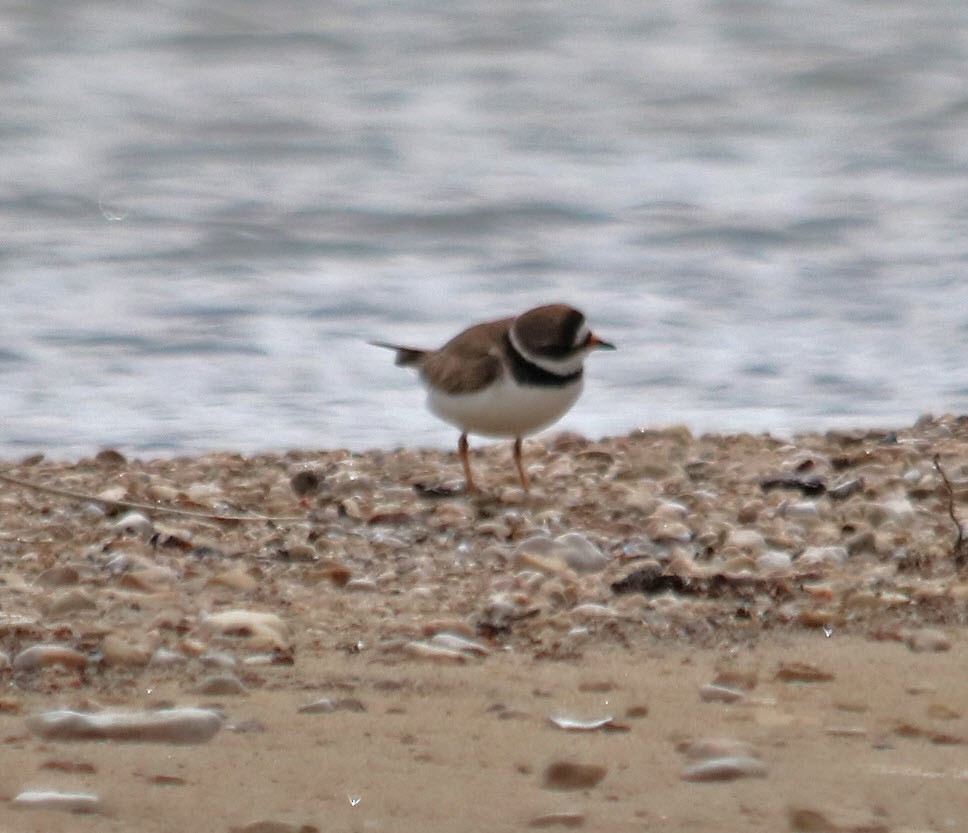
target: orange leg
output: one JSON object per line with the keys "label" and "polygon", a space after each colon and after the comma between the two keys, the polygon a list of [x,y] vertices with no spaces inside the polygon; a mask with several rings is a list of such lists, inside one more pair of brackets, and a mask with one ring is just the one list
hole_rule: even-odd
{"label": "orange leg", "polygon": [[522,464],[522,438],[516,437],[514,445],[514,460],[522,487],[525,493],[529,494],[530,492],[528,479]]}
{"label": "orange leg", "polygon": [[473,494],[478,491],[474,483],[468,453],[468,441],[466,432],[461,434],[458,445],[459,454],[466,480],[466,490],[468,494]]}

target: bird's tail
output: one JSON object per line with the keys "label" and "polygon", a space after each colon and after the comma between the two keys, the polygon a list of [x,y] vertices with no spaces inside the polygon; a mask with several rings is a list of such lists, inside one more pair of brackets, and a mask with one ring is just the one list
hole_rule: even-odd
{"label": "bird's tail", "polygon": [[419,365],[421,362],[430,351],[416,348],[412,348],[384,342],[376,341],[369,341],[371,345],[396,351],[395,364],[403,367]]}

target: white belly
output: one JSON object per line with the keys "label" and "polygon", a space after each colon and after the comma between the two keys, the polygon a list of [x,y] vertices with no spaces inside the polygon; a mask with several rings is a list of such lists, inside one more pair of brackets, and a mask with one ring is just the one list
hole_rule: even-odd
{"label": "white belly", "polygon": [[457,427],[463,432],[496,437],[518,437],[532,434],[554,423],[570,409],[582,392],[583,382],[581,378],[564,387],[540,386],[520,386],[502,376],[501,379],[482,391],[473,394],[449,395],[430,389],[428,395],[428,407],[439,418]]}

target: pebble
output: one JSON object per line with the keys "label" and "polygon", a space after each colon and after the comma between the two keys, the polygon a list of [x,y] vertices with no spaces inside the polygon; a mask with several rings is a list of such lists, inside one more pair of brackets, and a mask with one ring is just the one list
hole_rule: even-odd
{"label": "pebble", "polygon": [[12,666],[15,672],[34,671],[41,668],[54,666],[58,665],[74,669],[85,669],[88,663],[87,655],[67,646],[51,644],[49,645],[36,645],[25,649],[15,656]]}
{"label": "pebble", "polygon": [[704,702],[711,702],[734,703],[741,702],[746,699],[746,693],[738,689],[713,683],[709,683],[701,687],[700,692],[700,699]]}
{"label": "pebble", "polygon": [[437,633],[429,640],[432,645],[452,650],[459,651],[480,656],[486,656],[491,653],[490,649],[478,642],[455,634],[447,633]]}
{"label": "pebble", "polygon": [[74,588],[54,598],[46,609],[49,616],[61,616],[86,611],[97,610],[97,605],[95,599],[87,590],[80,588]]}
{"label": "pebble", "polygon": [[115,634],[108,634],[101,643],[101,652],[102,660],[107,667],[140,667],[148,664],[152,655],[148,649],[131,644]]}
{"label": "pebble", "polygon": [[127,461],[126,457],[120,452],[112,448],[105,448],[98,451],[95,455],[94,460],[98,465],[106,467],[117,467],[125,465]]}
{"label": "pebble", "polygon": [[271,820],[259,820],[245,825],[230,828],[230,833],[319,833],[319,829],[315,825],[307,824],[298,824],[281,821]]}
{"label": "pebble", "polygon": [[530,820],[529,827],[538,828],[562,827],[576,829],[583,826],[585,822],[585,814],[578,812],[553,812],[540,815]]}
{"label": "pebble", "polygon": [[871,524],[875,526],[885,523],[892,523],[900,527],[908,526],[915,521],[917,512],[913,504],[905,498],[878,502],[874,502],[867,505],[865,513]]}
{"label": "pebble", "polygon": [[762,500],[755,499],[744,502],[737,511],[737,519],[739,523],[746,524],[750,524],[755,523],[764,509],[765,505]]}
{"label": "pebble", "polygon": [[226,673],[210,676],[202,679],[192,689],[195,693],[208,696],[234,696],[247,694],[247,690],[244,684],[235,675]]}
{"label": "pebble", "polygon": [[316,550],[312,545],[301,542],[292,542],[285,545],[284,550],[285,558],[290,561],[301,562],[313,562],[318,558],[318,554]]}
{"label": "pebble", "polygon": [[827,490],[827,496],[832,500],[845,500],[855,494],[862,492],[865,486],[865,481],[861,478],[847,480]]}
{"label": "pebble", "polygon": [[49,790],[28,790],[20,793],[11,800],[10,806],[17,809],[28,809],[57,810],[75,813],[98,813],[101,808],[101,801],[97,795],[86,793],[64,792]]}
{"label": "pebble", "polygon": [[463,651],[447,648],[424,641],[412,641],[405,644],[404,651],[417,658],[449,663],[466,663],[468,654]]}
{"label": "pebble", "polygon": [[787,553],[776,551],[769,551],[757,557],[755,563],[756,567],[759,572],[768,573],[775,572],[777,573],[784,572],[790,569],[793,563],[792,557]]}
{"label": "pebble", "polygon": [[127,496],[127,490],[125,486],[121,485],[117,485],[102,490],[97,493],[96,497],[98,501],[104,504],[114,505],[119,501],[123,501]]}
{"label": "pebble", "polygon": [[532,572],[547,576],[554,576],[561,577],[574,576],[573,572],[559,559],[552,555],[542,555],[528,551],[514,555],[511,564],[514,569],[520,572]]}
{"label": "pebble", "polygon": [[578,621],[584,621],[588,622],[614,619],[618,616],[617,612],[609,606],[596,603],[590,602],[578,605],[569,611],[571,618]]}
{"label": "pebble", "polygon": [[437,595],[433,587],[426,585],[419,585],[412,590],[410,595],[414,599],[425,601],[431,601],[435,599]]}
{"label": "pebble", "polygon": [[547,556],[552,554],[555,547],[554,542],[550,536],[538,534],[525,538],[514,550],[511,557],[512,561],[516,558],[526,553],[534,555]]}
{"label": "pebble", "polygon": [[873,611],[884,607],[880,597],[877,593],[868,591],[861,591],[851,594],[843,599],[843,605],[845,610],[852,611]]}
{"label": "pebble", "polygon": [[295,472],[290,479],[290,486],[297,497],[304,498],[316,494],[319,490],[321,485],[325,480],[323,473],[317,470],[304,468]]}
{"label": "pebble", "polygon": [[749,691],[757,687],[759,680],[759,674],[756,666],[739,664],[724,666],[719,668],[712,682],[719,685]]}
{"label": "pebble", "polygon": [[[751,572],[756,568],[756,563],[750,555],[746,554],[738,554],[730,557],[723,561],[721,567],[723,573],[729,573],[736,574],[742,572]],[[724,555],[731,551],[736,552],[735,547],[730,550],[725,550]]]}
{"label": "pebble", "polygon": [[788,810],[788,817],[790,828],[793,833],[889,833],[893,829],[884,818],[876,816],[868,812],[832,811],[801,807],[795,807]]}
{"label": "pebble", "polygon": [[376,576],[374,580],[375,583],[378,588],[393,588],[399,584],[400,575],[396,569],[388,569]]}
{"label": "pebble", "polygon": [[608,563],[608,559],[597,546],[584,535],[577,532],[569,532],[554,539],[554,553],[570,568],[578,573],[595,573],[603,571]]}
{"label": "pebble", "polygon": [[210,585],[219,586],[245,593],[250,593],[256,591],[259,587],[259,581],[254,577],[248,573],[242,570],[236,569],[221,572],[212,577],[209,582]]}
{"label": "pebble", "polygon": [[155,482],[148,485],[145,491],[145,496],[154,501],[164,504],[174,504],[181,500],[179,490],[168,484],[159,482]]}
{"label": "pebble", "polygon": [[247,667],[255,667],[284,664],[293,665],[293,660],[291,652],[270,651],[272,652],[267,652],[251,654],[243,658],[242,664]]}
{"label": "pebble", "polygon": [[619,580],[611,584],[612,591],[616,593],[632,593],[655,594],[681,586],[677,577],[668,575],[665,568],[657,561],[653,559],[647,559],[640,562],[638,567]]}
{"label": "pebble", "polygon": [[522,591],[530,596],[537,592],[548,579],[545,573],[540,570],[520,570],[514,574],[513,578],[515,588]]}
{"label": "pebble", "polygon": [[159,585],[162,581],[168,580],[163,571],[139,569],[140,570],[125,570],[119,579],[118,586],[125,589],[145,593],[152,593],[157,592]]}
{"label": "pebble", "polygon": [[818,504],[812,501],[797,501],[786,504],[783,508],[783,515],[789,518],[800,520],[814,520],[820,518],[820,512]]}
{"label": "pebble", "polygon": [[121,578],[121,586],[128,586],[148,592],[155,592],[158,587],[176,582],[178,578],[174,571],[169,568],[157,565],[140,563],[132,566],[132,568],[124,573]]}
{"label": "pebble", "polygon": [[203,629],[220,635],[242,637],[249,639],[254,647],[270,647],[289,648],[289,629],[285,622],[277,615],[272,613],[239,609],[233,609],[203,616],[201,622]]}
{"label": "pebble", "polygon": [[734,529],[728,535],[726,541],[726,546],[732,546],[755,557],[763,554],[766,548],[766,542],[762,534],[755,530],[747,529]]}
{"label": "pebble", "polygon": [[40,769],[66,773],[78,773],[93,774],[97,772],[97,768],[93,763],[81,760],[61,759],[49,759],[40,765]]}
{"label": "pebble", "polygon": [[405,525],[413,521],[413,515],[403,507],[395,504],[386,504],[375,507],[366,518],[366,522],[371,525]]}
{"label": "pebble", "polygon": [[222,719],[212,710],[193,708],[174,708],[154,711],[108,711],[91,713],[68,710],[56,710],[29,717],[26,722],[29,731],[46,740],[101,740],[159,742],[178,744],[195,744],[208,742],[222,727]]}
{"label": "pebble", "polygon": [[689,511],[687,507],[680,503],[672,501],[664,501],[655,507],[650,517],[657,520],[683,520],[688,517]]}
{"label": "pebble", "polygon": [[781,664],[775,675],[776,680],[784,682],[828,682],[835,679],[835,675],[811,663],[794,661]]}
{"label": "pebble", "polygon": [[337,709],[332,699],[328,698],[322,698],[311,703],[301,706],[297,709],[297,713],[308,714],[332,713]]}
{"label": "pebble", "polygon": [[826,546],[811,546],[806,548],[796,560],[798,566],[842,565],[848,560],[848,551],[845,546],[833,545]]}
{"label": "pebble", "polygon": [[608,770],[606,766],[601,765],[580,763],[569,761],[555,761],[547,767],[544,774],[543,785],[546,789],[561,790],[577,790],[595,787],[605,776]]}
{"label": "pebble", "polygon": [[702,782],[709,782],[730,781],[746,777],[766,777],[767,769],[765,763],[758,758],[744,755],[710,758],[688,766],[682,771],[682,778],[687,781]]}
{"label": "pebble", "polygon": [[190,501],[207,509],[215,509],[226,500],[221,488],[214,484],[208,483],[193,483],[185,490],[185,494]]}
{"label": "pebble", "polygon": [[937,702],[930,704],[927,711],[928,716],[933,719],[944,720],[955,720],[961,718],[962,712],[955,709],[943,703]]}
{"label": "pebble", "polygon": [[71,565],[58,565],[48,569],[43,572],[36,578],[35,582],[43,587],[54,588],[72,586],[77,584],[80,580],[80,573],[78,569]]}
{"label": "pebble", "polygon": [[116,535],[135,535],[147,540],[153,534],[154,530],[152,522],[146,515],[139,511],[130,511],[122,516],[119,520],[114,523],[112,528]]}
{"label": "pebble", "polygon": [[[430,521],[430,525],[434,528],[439,529],[454,527],[460,528],[475,520],[475,514],[469,506],[463,501],[457,502],[450,502],[438,504]],[[496,537],[502,537],[499,529],[496,525],[489,534],[497,533]]]}
{"label": "pebble", "polygon": [[904,633],[904,642],[912,652],[938,652],[951,650],[951,639],[943,631],[932,628],[921,628]]}
{"label": "pebble", "polygon": [[341,562],[334,560],[319,562],[318,569],[309,575],[313,580],[326,579],[332,584],[337,587],[345,587],[352,576],[352,570],[346,565]]}
{"label": "pebble", "polygon": [[558,728],[568,731],[594,731],[602,729],[617,731],[627,731],[631,728],[626,724],[616,722],[611,715],[588,719],[583,719],[560,713],[549,715],[548,721]]}
{"label": "pebble", "polygon": [[645,528],[646,533],[655,543],[688,543],[692,538],[692,532],[686,524],[680,521],[655,518],[649,520]]}
{"label": "pebble", "polygon": [[910,597],[906,593],[901,593],[886,591],[879,594],[881,606],[885,608],[894,607],[900,607],[910,605],[911,601]]}
{"label": "pebble", "polygon": [[802,610],[797,617],[797,621],[801,624],[807,627],[818,628],[840,626],[844,621],[844,616],[842,612],[837,610],[822,608]]}
{"label": "pebble", "polygon": [[480,615],[482,624],[496,631],[507,629],[519,611],[518,605],[504,592],[498,592],[490,596],[485,603]]}
{"label": "pebble", "polygon": [[149,662],[149,666],[162,667],[170,667],[184,664],[188,661],[182,654],[163,647],[158,647],[151,656]]}
{"label": "pebble", "polygon": [[[507,525],[500,521],[487,521],[477,525],[477,530],[480,535],[493,537],[499,541],[506,541],[511,535],[511,531]],[[499,547],[495,545],[494,552],[501,555],[502,561],[504,556],[503,550]]]}
{"label": "pebble", "polygon": [[341,698],[335,701],[327,697],[315,701],[312,703],[302,706],[297,709],[297,713],[310,714],[330,713],[339,710],[362,713],[367,711],[366,705],[357,698]]}
{"label": "pebble", "polygon": [[234,655],[225,651],[207,651],[199,656],[199,660],[202,665],[210,668],[229,669],[235,668],[238,664]]}
{"label": "pebble", "polygon": [[868,732],[864,727],[858,726],[827,726],[824,730],[826,734],[837,737],[854,738],[863,738],[867,736]]}

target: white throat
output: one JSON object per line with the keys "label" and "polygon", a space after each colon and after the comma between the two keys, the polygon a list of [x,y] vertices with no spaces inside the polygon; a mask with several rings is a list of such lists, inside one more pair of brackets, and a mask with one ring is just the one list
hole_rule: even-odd
{"label": "white throat", "polygon": [[546,356],[538,356],[524,348],[517,337],[513,326],[509,332],[510,343],[516,351],[529,362],[554,375],[565,377],[579,372],[582,368],[584,359],[587,354],[588,350],[584,349],[577,352],[564,359],[553,359]]}

